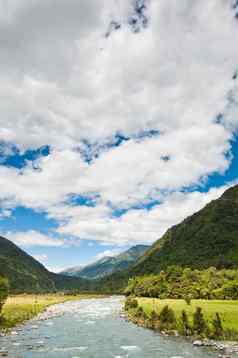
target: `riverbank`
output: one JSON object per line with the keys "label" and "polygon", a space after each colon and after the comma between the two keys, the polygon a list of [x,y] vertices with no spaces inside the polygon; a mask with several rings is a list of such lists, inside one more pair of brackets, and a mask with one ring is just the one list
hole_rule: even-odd
{"label": "riverbank", "polygon": [[11,331],[11,334],[0,337],[0,345],[3,355],[9,357],[26,357],[31,358],[35,357],[44,358],[87,357],[134,357],[138,358],[151,357],[177,357],[210,358],[218,358],[217,352],[213,351],[209,348],[203,347],[199,349],[191,344],[188,340],[182,339],[173,339],[160,335],[156,335],[150,330],[141,328],[128,322],[124,319],[120,318],[120,313],[123,307],[124,297],[111,296],[100,299],[87,299],[78,301],[68,302],[51,306],[42,314],[18,328]]}
{"label": "riverbank", "polygon": [[153,310],[159,314],[163,308],[167,305],[172,308],[178,321],[181,317],[181,314],[184,309],[188,316],[189,323],[192,324],[193,316],[195,312],[197,307],[201,307],[205,320],[211,322],[214,318],[216,313],[218,312],[222,320],[222,323],[225,330],[233,330],[238,332],[238,301],[224,300],[191,300],[190,304],[187,304],[184,300],[178,299],[164,299],[164,300],[149,298],[137,298],[138,305],[143,308],[143,311],[150,317]]}
{"label": "riverbank", "polygon": [[77,295],[69,295],[55,294],[37,295],[33,295],[23,294],[25,295],[10,296],[7,300],[3,308],[2,313],[0,320],[0,331],[8,330],[22,323],[31,319],[41,313],[45,311],[47,307],[57,304],[62,303],[69,301],[76,301],[84,299],[95,298],[99,298],[104,296],[100,295],[87,294]]}
{"label": "riverbank", "polygon": [[[163,335],[186,336],[192,340],[195,346],[201,346],[212,347],[218,350],[229,354],[238,352],[238,301],[192,300],[189,305],[183,300],[175,300],[167,299],[163,300],[150,298],[134,298],[126,304],[126,313],[128,319],[137,325],[152,329],[159,332]],[[205,329],[201,332],[194,330],[194,315],[198,306],[202,309],[202,318]],[[215,329],[214,322],[217,312],[221,320],[219,336]],[[165,318],[165,306],[173,311],[171,320],[171,311]],[[186,320],[183,319],[183,312],[186,312]]]}

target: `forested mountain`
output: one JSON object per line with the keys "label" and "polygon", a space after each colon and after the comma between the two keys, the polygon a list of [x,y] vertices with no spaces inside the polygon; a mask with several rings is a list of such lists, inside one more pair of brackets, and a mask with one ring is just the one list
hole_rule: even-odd
{"label": "forested mountain", "polygon": [[[88,281],[80,278],[54,274],[50,272],[42,265],[11,242],[1,237],[0,242],[0,275],[6,276],[9,280],[12,292],[45,292],[76,289],[82,291],[86,289],[104,292],[118,292],[126,286],[129,278],[140,275],[156,274],[172,265],[203,269],[213,266],[219,268],[238,268],[238,185],[227,190],[219,199],[213,201],[197,213],[189,217],[179,224],[169,229],[162,238],[157,241],[148,251],[146,246],[137,246],[118,256],[111,262],[102,261],[93,266],[84,269],[84,275],[91,278],[106,276],[95,281]],[[142,250],[146,251],[135,264],[137,257],[141,255]],[[116,266],[117,270],[109,274]]]}
{"label": "forested mountain", "polygon": [[207,268],[211,266],[219,268],[234,268],[238,267],[238,184],[228,190],[218,199],[211,202],[203,209],[186,219],[181,223],[169,229],[161,239],[156,242],[145,254],[131,271],[131,275],[140,275],[152,273],[157,273],[171,265],[176,265],[184,267],[199,268]]}
{"label": "forested mountain", "polygon": [[153,246],[146,252],[132,268],[112,275],[105,278],[98,282],[97,289],[102,290],[106,290],[110,292],[123,290],[129,278],[142,275],[156,274],[172,265],[194,268],[203,269],[213,266],[219,268],[238,268],[238,184],[228,190],[218,199],[211,202],[203,209],[186,219],[181,223],[169,229],[162,238],[155,242]]}
{"label": "forested mountain", "polygon": [[143,245],[137,245],[132,247],[128,250],[116,256],[110,257],[104,257],[97,261],[91,264],[84,267],[74,267],[63,271],[62,274],[75,277],[81,277],[87,279],[96,279],[104,277],[113,273],[127,269],[133,266],[136,262],[149,248],[149,246]]}
{"label": "forested mountain", "polygon": [[53,292],[59,290],[84,289],[85,284],[84,280],[71,278],[49,272],[45,267],[10,241],[0,236],[0,276],[8,277],[11,292],[32,292],[36,293],[45,292]]}

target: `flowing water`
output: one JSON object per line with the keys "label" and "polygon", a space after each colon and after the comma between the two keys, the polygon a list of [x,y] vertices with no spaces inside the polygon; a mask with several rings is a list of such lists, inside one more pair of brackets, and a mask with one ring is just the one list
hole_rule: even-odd
{"label": "flowing water", "polygon": [[218,353],[206,348],[195,348],[192,344],[185,340],[180,338],[164,337],[150,330],[144,329],[126,321],[120,317],[120,313],[122,306],[124,300],[120,297],[110,297],[112,298],[83,300],[75,302],[69,302],[51,307],[49,311],[39,316],[36,320],[29,322],[19,330],[13,331],[10,336],[0,338],[0,352],[8,352],[8,357],[13,358],[107,358],[111,357],[120,358],[126,357],[137,358],[178,358],[183,357],[200,358],[217,357]]}

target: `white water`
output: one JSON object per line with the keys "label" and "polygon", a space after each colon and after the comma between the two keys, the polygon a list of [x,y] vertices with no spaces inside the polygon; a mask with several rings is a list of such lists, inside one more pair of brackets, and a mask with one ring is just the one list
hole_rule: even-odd
{"label": "white water", "polygon": [[141,358],[200,358],[217,357],[218,353],[206,348],[195,348],[192,344],[181,338],[175,338],[163,337],[156,333],[139,327],[120,318],[120,313],[122,306],[122,297],[112,297],[112,298],[84,300],[75,302],[69,302],[51,307],[33,321],[26,324],[23,329],[14,333],[9,337],[0,338],[0,348],[8,352],[9,357],[14,358],[114,358],[124,358],[128,357]]}

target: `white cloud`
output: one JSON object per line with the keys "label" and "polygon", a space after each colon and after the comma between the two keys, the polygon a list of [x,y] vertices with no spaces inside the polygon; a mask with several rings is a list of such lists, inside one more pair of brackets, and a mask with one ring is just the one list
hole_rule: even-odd
{"label": "white cloud", "polygon": [[97,254],[93,262],[100,260],[107,257],[107,258],[111,257],[115,257],[119,255],[120,252],[117,250],[106,250],[102,252],[98,254]]}
{"label": "white cloud", "polygon": [[[90,240],[123,244],[130,242],[151,242],[161,235],[168,227],[200,208],[223,189],[215,190],[208,193],[180,193],[181,189],[203,184],[209,175],[215,173],[224,173],[230,165],[230,141],[237,130],[237,100],[227,101],[227,96],[232,90],[233,98],[237,98],[237,84],[232,77],[238,65],[238,52],[235,45],[238,41],[238,25],[229,1],[217,0],[182,1],[151,0],[148,10],[149,26],[140,33],[134,34],[128,25],[128,18],[133,10],[131,1],[123,0],[52,0],[17,1],[9,0],[0,13],[0,45],[0,141],[6,142],[8,150],[11,143],[19,147],[22,151],[48,144],[51,148],[51,154],[34,162],[34,168],[30,163],[22,170],[0,166],[0,199],[5,213],[17,205],[45,211],[60,223],[58,232]],[[77,149],[85,148],[83,140],[87,140],[97,149],[99,145],[112,142],[116,132],[132,138],[115,148],[104,147],[99,156],[90,163],[85,162]],[[64,239],[56,239],[34,232],[9,234],[15,242],[25,246],[30,244],[59,245],[64,244]],[[163,203],[150,210],[131,210],[120,218],[111,217],[111,207],[127,208],[151,200],[159,200]],[[64,202],[71,193],[96,196],[96,207],[74,207]],[[104,36],[112,19],[120,21],[123,26],[106,39]],[[160,131],[160,135],[139,140],[135,138],[140,132],[152,130]],[[224,112],[223,120],[218,124],[215,120],[217,115]]]}
{"label": "white cloud", "polygon": [[23,247],[40,246],[59,247],[64,245],[65,244],[63,240],[57,239],[43,234],[37,231],[31,230],[32,231],[18,232],[5,232],[3,235],[16,244]]}
{"label": "white cloud", "polygon": [[[202,193],[197,191],[184,193],[180,192],[175,192],[165,197],[163,202],[149,211],[144,209],[138,210],[131,210],[124,215],[118,218],[111,218],[101,212],[97,212],[97,207],[91,209],[92,216],[88,211],[87,217],[80,217],[80,214],[72,213],[71,218],[67,224],[63,224],[59,229],[59,233],[74,235],[79,236],[83,239],[90,240],[93,238],[103,243],[109,243],[119,245],[142,243],[151,243],[162,236],[168,228],[179,223],[188,216],[200,210],[208,203],[212,200],[217,199],[229,186],[224,186],[218,189],[214,188],[207,193]],[[94,218],[97,214],[97,219]]]}
{"label": "white cloud", "polygon": [[66,265],[65,267],[55,266],[50,266],[46,265],[47,269],[51,272],[58,273],[60,273],[66,269],[67,269]]}
{"label": "white cloud", "polygon": [[41,254],[37,255],[33,255],[33,256],[36,260],[44,263],[48,261],[48,256],[45,254]]}
{"label": "white cloud", "polygon": [[[9,21],[2,20],[0,42],[1,54],[1,108],[1,128],[0,137],[25,147],[48,144],[61,147],[76,145],[84,138],[91,140],[100,140],[119,131],[133,133],[146,128],[152,128],[166,131],[209,124],[223,107],[226,95],[231,86],[231,77],[237,66],[238,56],[234,43],[238,41],[238,29],[229,2],[209,0],[195,1],[183,0],[179,2],[151,1],[150,24],[148,28],[139,34],[133,34],[125,23],[121,30],[113,33],[109,39],[103,39],[103,35],[115,11],[115,2],[111,0],[104,1],[92,0],[79,2],[74,0],[50,2],[36,0],[32,3],[21,1],[21,7],[10,1],[8,7]],[[121,1],[116,13],[125,20],[130,10],[129,1]]]}

